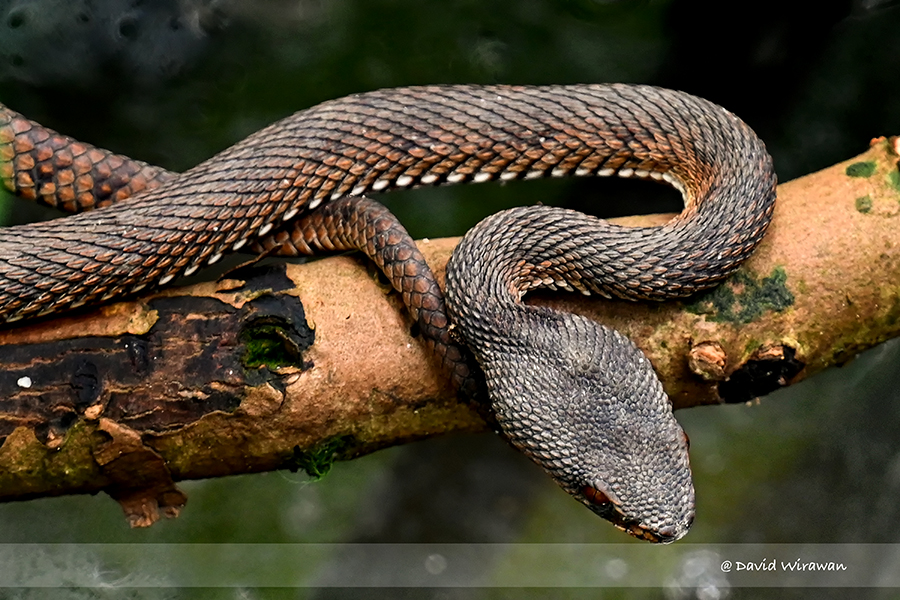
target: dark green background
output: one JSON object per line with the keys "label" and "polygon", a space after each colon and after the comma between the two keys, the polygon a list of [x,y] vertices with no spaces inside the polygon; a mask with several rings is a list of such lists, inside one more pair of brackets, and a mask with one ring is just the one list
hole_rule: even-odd
{"label": "dark green background", "polygon": [[[720,103],[745,119],[767,141],[782,182],[863,152],[872,136],[900,134],[900,5],[875,0],[820,4],[813,10],[786,2],[726,3],[667,1],[645,2],[524,0],[519,2],[305,1],[220,2],[0,1],[0,101],[42,123],[89,142],[179,171],[188,168],[275,119],[329,98],[382,87],[431,83],[510,83],[641,82],[682,89]],[[310,483],[301,475],[278,473],[183,483],[191,500],[180,518],[143,530],[128,530],[115,503],[106,497],[64,498],[0,505],[0,542],[625,542],[630,540],[571,500],[535,467],[492,435],[433,439],[338,465],[322,482]],[[695,409],[677,414],[690,435],[698,501],[698,518],[686,542],[888,542],[894,540],[900,472],[899,345],[888,343],[842,368],[763,399],[759,405]],[[654,185],[617,181],[552,181],[419,190],[384,197],[416,237],[460,234],[480,218],[503,207],[540,201],[584,208],[605,216],[671,208],[678,197]],[[3,202],[7,224],[54,216],[19,202]],[[154,590],[140,592],[151,597],[243,597],[232,591]],[[246,597],[331,597],[331,591],[249,590]],[[505,591],[424,591],[408,597],[506,596]],[[553,597],[596,597],[602,591],[554,590]],[[682,597],[706,597],[686,581]],[[755,596],[755,591],[717,590],[732,597]],[[378,566],[339,563],[338,567],[364,571]]]}

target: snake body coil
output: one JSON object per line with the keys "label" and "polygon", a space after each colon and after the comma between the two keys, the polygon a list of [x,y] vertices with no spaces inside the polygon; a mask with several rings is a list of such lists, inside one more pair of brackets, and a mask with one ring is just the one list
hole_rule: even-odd
{"label": "snake body coil", "polygon": [[[620,176],[665,180],[685,193],[686,210],[661,228],[622,228],[570,211],[540,207],[514,209],[487,219],[466,235],[448,267],[448,307],[459,332],[485,371],[492,402],[505,433],[579,500],[630,533],[659,542],[681,538],[693,519],[693,496],[686,441],[648,360],[625,338],[585,319],[525,306],[519,301],[528,290],[546,286],[632,299],[663,299],[687,295],[715,284],[734,270],[761,240],[773,211],[775,178],[770,158],[752,130],[721,107],[682,93],[644,86],[585,85],[540,87],[480,86],[419,87],[377,91],[326,102],[271,125],[180,176],[39,130],[7,110],[0,119],[0,178],[16,193],[76,211],[141,192],[132,200],[65,219],[0,230],[0,320],[8,322],[91,304],[165,284],[255,240],[272,236],[280,242],[299,240],[306,250],[341,245],[322,241],[362,194],[418,186],[557,176]],[[447,341],[443,304],[429,306],[438,336]],[[415,311],[423,301],[411,295],[406,301]]]}

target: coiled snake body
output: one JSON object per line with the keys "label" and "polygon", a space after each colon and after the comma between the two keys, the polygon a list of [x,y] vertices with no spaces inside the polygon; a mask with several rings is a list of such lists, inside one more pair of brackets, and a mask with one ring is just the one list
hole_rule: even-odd
{"label": "coiled snake body", "polygon": [[[76,212],[135,195],[132,200],[68,218],[0,230],[0,320],[8,322],[93,304],[167,283],[247,244],[292,254],[326,249],[362,248],[384,268],[457,385],[472,390],[477,377],[449,329],[447,314],[484,371],[491,402],[504,433],[572,495],[621,528],[651,541],[673,541],[686,533],[693,518],[694,497],[685,437],[649,361],[624,337],[585,318],[522,304],[526,291],[545,286],[630,299],[663,299],[685,296],[718,283],[747,258],[763,236],[773,210],[775,175],[763,144],[744,123],[717,105],[682,93],[647,86],[583,85],[539,87],[485,86],[437,86],[376,91],[325,102],[265,128],[180,176],[61,136],[0,106],[0,177],[13,192]],[[687,207],[679,217],[659,228],[622,228],[576,212],[539,206],[512,209],[487,218],[464,237],[447,268],[447,305],[413,242],[386,210],[362,195],[394,188],[568,175],[640,177],[666,181],[683,191]]]}

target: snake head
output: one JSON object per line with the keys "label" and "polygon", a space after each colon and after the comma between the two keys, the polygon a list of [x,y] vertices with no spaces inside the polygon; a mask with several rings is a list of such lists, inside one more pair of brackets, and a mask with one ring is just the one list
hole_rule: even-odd
{"label": "snake head", "polygon": [[616,376],[605,386],[599,386],[600,394],[593,399],[588,418],[580,417],[574,419],[580,451],[579,470],[567,469],[556,478],[571,493],[594,512],[635,537],[656,543],[670,543],[679,539],[687,533],[694,519],[694,493],[688,456],[689,439],[672,414],[671,405],[647,359],[639,351],[626,371],[634,369],[629,378]]}
{"label": "snake head", "polygon": [[[503,357],[499,362],[516,362],[518,372],[532,372],[529,376],[488,377],[490,392],[502,428],[514,445],[540,464],[562,487],[591,510],[633,536],[653,542],[670,543],[686,535],[694,517],[694,492],[688,458],[688,438],[673,416],[672,407],[648,359],[624,336],[582,317],[547,313],[545,317],[566,321],[552,336],[537,335],[528,340],[529,353]],[[491,359],[481,363],[487,373],[496,370]]]}

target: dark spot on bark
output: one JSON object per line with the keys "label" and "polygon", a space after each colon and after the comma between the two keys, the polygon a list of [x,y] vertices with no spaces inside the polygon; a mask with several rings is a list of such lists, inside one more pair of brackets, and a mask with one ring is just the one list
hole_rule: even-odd
{"label": "dark spot on bark", "polygon": [[290,296],[266,294],[247,304],[248,315],[244,318],[240,338],[245,347],[242,358],[243,365],[249,369],[259,369],[264,368],[270,371],[281,367],[292,366],[302,369],[307,368],[303,358],[303,352],[313,344],[315,335],[313,330],[307,324],[302,304],[297,298]]}
{"label": "dark spot on bark", "polygon": [[123,336],[122,341],[133,369],[136,374],[145,374],[150,368],[148,345],[146,340],[136,336]]}
{"label": "dark spot on bark", "polygon": [[41,422],[36,425],[33,429],[34,434],[37,440],[46,446],[50,433],[50,422]]}
{"label": "dark spot on bark", "polygon": [[794,348],[784,345],[764,346],[755,352],[740,368],[733,372],[727,380],[718,384],[718,394],[725,403],[737,403],[746,402],[765,395],[785,386],[805,367],[805,363],[798,359]]}
{"label": "dark spot on bark", "polygon": [[102,384],[97,367],[94,363],[84,360],[76,369],[72,377],[71,385],[75,393],[75,408],[81,412],[88,406],[98,399],[102,390]]}
{"label": "dark spot on bark", "polygon": [[52,445],[58,446],[65,434],[78,420],[79,415],[70,407],[62,405],[56,405],[50,413],[48,420],[37,424],[34,428],[34,433],[39,442],[45,445]]}
{"label": "dark spot on bark", "polygon": [[279,264],[263,265],[252,264],[238,267],[225,274],[224,278],[242,280],[246,283],[241,289],[247,289],[257,291],[267,291],[278,292],[292,289],[296,286],[286,274],[286,265],[280,262]]}

